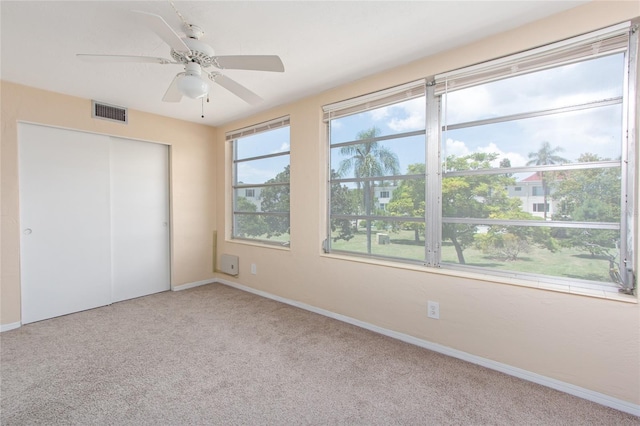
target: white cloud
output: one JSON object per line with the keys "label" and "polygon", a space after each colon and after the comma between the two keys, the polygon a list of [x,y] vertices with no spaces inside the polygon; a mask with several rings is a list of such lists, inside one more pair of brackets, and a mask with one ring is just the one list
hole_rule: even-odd
{"label": "white cloud", "polygon": [[455,141],[451,139],[447,139],[445,143],[445,148],[444,157],[448,156],[453,155],[458,157],[467,155],[471,152],[467,147],[464,142],[460,141]]}
{"label": "white cloud", "polygon": [[332,129],[337,130],[343,128],[344,126],[341,120],[332,120],[331,123],[331,127]]}
{"label": "white cloud", "polygon": [[398,132],[425,129],[425,99],[420,97],[403,103],[394,107],[396,109],[401,109],[403,118],[394,117],[386,124],[392,129]]}
{"label": "white cloud", "polygon": [[480,117],[486,117],[488,111],[494,112],[496,109],[496,105],[492,98],[492,95],[485,86],[477,86],[456,92],[452,92],[448,94],[448,103],[455,106],[455,108],[447,108],[445,104],[443,107],[443,121],[447,123],[459,123],[478,119]]}
{"label": "white cloud", "polygon": [[498,167],[500,162],[505,158],[508,158],[512,167],[525,166],[527,161],[522,155],[514,152],[505,152],[498,148],[496,144],[492,142],[488,145],[483,147],[478,147],[475,152],[491,153],[495,153],[499,154],[498,158],[491,163],[492,167]]}
{"label": "white cloud", "polygon": [[374,121],[380,121],[386,119],[389,115],[389,108],[391,107],[381,107],[383,108],[378,108],[367,112],[371,117]]}
{"label": "white cloud", "polygon": [[252,166],[247,162],[242,162],[237,164],[238,168],[237,167],[238,182],[249,183],[263,183],[270,179],[274,177],[274,172],[270,170],[266,169],[260,169]]}
{"label": "white cloud", "polygon": [[367,112],[373,121],[382,122],[388,127],[396,132],[400,132],[423,129],[425,128],[425,99],[421,97],[390,106],[378,108]]}

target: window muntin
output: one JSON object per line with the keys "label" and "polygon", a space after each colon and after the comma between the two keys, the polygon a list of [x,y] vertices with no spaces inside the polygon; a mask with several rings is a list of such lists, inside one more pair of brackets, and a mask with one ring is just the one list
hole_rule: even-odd
{"label": "window muntin", "polygon": [[[396,177],[390,201],[378,210],[384,175],[369,178],[371,188],[377,189],[379,201],[352,196],[362,179],[354,173],[349,179],[333,173],[340,162],[336,144],[349,144],[353,139],[346,130],[348,122],[329,119],[331,184],[328,250],[421,263],[431,266],[472,269],[487,274],[526,277],[557,284],[608,291],[630,290],[633,279],[623,266],[634,267],[633,202],[624,204],[623,200],[634,200],[628,182],[634,182],[637,169],[634,158],[636,140],[623,138],[627,117],[635,121],[635,93],[628,93],[624,75],[630,68],[632,79],[636,74],[636,58],[625,50],[628,37],[622,25],[578,38],[582,44],[565,41],[551,47],[547,56],[537,48],[531,58],[521,53],[505,59],[496,79],[480,65],[477,76],[466,70],[459,74],[449,73],[456,81],[451,92],[446,92],[447,83],[437,82],[427,99],[428,141],[411,158],[420,158],[428,152],[424,167],[434,172],[409,173]],[[421,183],[423,198],[420,210],[399,198],[400,184]],[[397,208],[404,204],[416,217],[392,215],[394,202]],[[351,207],[335,208],[331,201],[341,197],[353,201]],[[527,71],[517,76],[519,60],[523,60]],[[351,236],[350,231],[367,226],[367,232]],[[415,230],[416,239],[396,232]],[[637,35],[631,38],[632,51],[637,47]],[[411,246],[412,251],[398,249],[400,244]],[[368,212],[362,216],[363,204],[369,202]],[[433,111],[439,108],[442,114],[434,120]],[[597,37],[604,39],[602,50]],[[358,114],[348,116],[355,122]]]}
{"label": "window muntin", "polygon": [[232,133],[236,139],[230,139],[233,146],[233,211],[232,238],[255,240],[271,244],[288,245],[290,236],[290,155],[289,122],[287,118],[275,120],[270,123],[259,125],[246,131],[240,130]]}

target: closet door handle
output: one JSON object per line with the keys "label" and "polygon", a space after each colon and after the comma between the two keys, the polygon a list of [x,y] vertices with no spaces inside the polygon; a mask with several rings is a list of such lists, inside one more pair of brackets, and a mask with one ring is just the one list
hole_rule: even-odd
{"label": "closet door handle", "polygon": [[25,228],[23,231],[24,235],[30,235],[32,233],[32,229],[30,228]]}

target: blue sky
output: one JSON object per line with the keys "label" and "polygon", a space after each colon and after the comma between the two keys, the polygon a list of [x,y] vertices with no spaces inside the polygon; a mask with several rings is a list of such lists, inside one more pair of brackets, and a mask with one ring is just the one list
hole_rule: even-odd
{"label": "blue sky", "polygon": [[[449,93],[443,105],[442,122],[452,124],[533,111],[569,106],[622,96],[622,77],[624,70],[624,59],[622,53],[497,81]],[[503,158],[509,158],[512,166],[524,166],[529,159],[528,154],[538,150],[542,142],[549,142],[552,147],[562,147],[561,156],[575,162],[580,154],[588,152],[616,160],[621,154],[621,136],[622,104],[609,106],[448,131],[443,134],[442,155],[464,155],[476,152],[492,152],[501,154],[495,165]],[[425,98],[422,97],[331,121],[331,143],[355,140],[359,132],[377,127],[383,136],[425,129]],[[239,158],[282,152],[290,150],[288,129],[284,128],[241,139],[239,146]],[[425,143],[423,135],[379,143],[398,154],[401,172],[405,173],[409,164],[425,161]],[[261,161],[239,164],[239,181],[259,183],[266,181],[282,170],[289,160],[289,155]],[[343,158],[337,149],[332,149],[331,167],[336,169]]]}

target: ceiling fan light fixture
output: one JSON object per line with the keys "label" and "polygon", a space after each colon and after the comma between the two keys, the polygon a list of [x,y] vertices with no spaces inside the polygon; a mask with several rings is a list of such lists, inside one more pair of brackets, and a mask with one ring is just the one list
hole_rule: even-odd
{"label": "ceiling fan light fixture", "polygon": [[185,65],[185,74],[177,83],[178,89],[186,96],[193,99],[198,99],[207,95],[210,89],[209,84],[201,78],[202,71],[200,65],[196,63],[190,62]]}
{"label": "ceiling fan light fixture", "polygon": [[198,99],[203,97],[207,95],[209,91],[209,85],[203,80],[199,76],[187,74],[177,82],[178,89],[186,96],[193,99]]}

